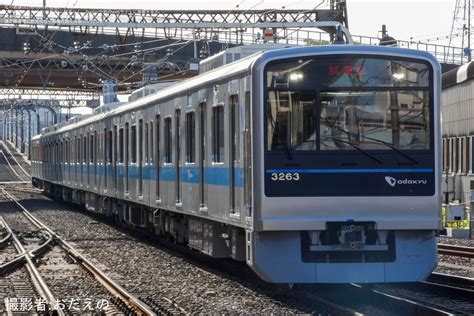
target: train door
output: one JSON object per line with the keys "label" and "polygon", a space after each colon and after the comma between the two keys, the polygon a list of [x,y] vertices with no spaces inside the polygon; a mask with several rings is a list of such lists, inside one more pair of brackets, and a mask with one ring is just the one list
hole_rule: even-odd
{"label": "train door", "polygon": [[87,151],[88,149],[87,162],[87,186],[90,186],[91,184],[91,173],[93,162],[93,134],[91,133],[88,138],[88,146]]}
{"label": "train door", "polygon": [[113,166],[113,180],[112,178],[113,183],[113,187],[116,192],[117,188],[117,165],[118,161],[117,156],[118,149],[117,142],[117,126],[114,126],[113,129],[113,145],[112,143],[113,149],[113,162],[112,160]]}
{"label": "train door", "polygon": [[118,140],[118,155],[117,176],[117,190],[122,194],[124,193],[125,183],[125,168],[124,164],[125,160],[124,146],[125,142],[125,136],[124,127],[123,127],[119,129]]}
{"label": "train door", "polygon": [[75,154],[76,161],[75,166],[75,181],[76,187],[79,183],[80,175],[80,169],[79,171],[81,158],[80,151],[80,137],[76,137],[75,140],[76,151]]}
{"label": "train door", "polygon": [[244,108],[245,106],[244,133],[244,148],[243,146],[244,161],[243,165],[244,171],[244,203],[246,207],[248,217],[252,217],[252,203],[251,196],[252,186],[251,159],[251,117],[250,113],[251,109],[250,102],[250,91],[245,91],[245,101]]}
{"label": "train door", "polygon": [[93,142],[93,151],[92,158],[93,168],[94,178],[93,176],[94,187],[97,187],[98,183],[97,174],[98,174],[97,170],[97,166],[99,162],[98,155],[99,134],[98,134],[96,130],[94,133]]}
{"label": "train door", "polygon": [[82,156],[81,181],[81,185],[85,185],[86,184],[87,176],[87,159],[87,134],[83,137]]}
{"label": "train door", "polygon": [[161,163],[160,150],[160,116],[156,116],[155,121],[155,160],[154,158],[155,166],[156,179],[155,184],[155,191],[156,201],[160,200],[160,167]]}
{"label": "train door", "polygon": [[103,153],[103,161],[102,159],[103,164],[103,168],[104,172],[102,173],[104,176],[104,189],[108,190],[108,171],[110,155],[108,151],[111,140],[109,136],[109,132],[105,128],[103,131],[103,149],[102,147]]}
{"label": "train door", "polygon": [[[148,180],[152,180],[154,178],[152,177],[154,162],[155,164],[154,157],[154,148],[153,137],[154,133],[153,120],[150,120],[148,124],[148,156],[148,171],[147,169],[146,173],[148,176]],[[150,204],[153,200],[152,190],[152,185],[153,181],[149,181],[147,187],[147,194]]]}
{"label": "train door", "polygon": [[206,132],[205,134],[206,126],[206,103],[201,103],[199,106],[199,135],[200,139],[199,142],[199,146],[200,178],[200,189],[199,187],[200,192],[199,197],[200,195],[200,207],[205,207],[205,168],[206,162],[205,158],[206,148]]}
{"label": "train door", "polygon": [[239,159],[239,110],[238,95],[231,95],[229,101],[229,105],[230,113],[229,117],[230,139],[230,143],[229,174],[230,196],[230,206],[230,213],[237,214],[239,213],[237,205],[237,192],[236,188],[237,176],[236,172],[238,167]]}
{"label": "train door", "polygon": [[176,129],[175,146],[175,150],[176,156],[175,154],[176,166],[176,179],[175,183],[176,201],[177,204],[181,203],[181,167],[180,169],[181,163],[181,141],[180,128],[181,130],[180,121],[180,114],[181,114],[180,110],[176,110],[175,115]]}

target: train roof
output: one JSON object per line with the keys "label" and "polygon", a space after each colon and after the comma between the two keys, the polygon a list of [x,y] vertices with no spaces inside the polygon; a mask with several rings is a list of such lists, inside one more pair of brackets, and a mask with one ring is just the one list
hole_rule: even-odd
{"label": "train roof", "polygon": [[336,45],[307,46],[301,47],[292,47],[267,51],[261,54],[262,55],[258,62],[265,63],[272,59],[294,57],[312,55],[325,55],[342,53],[347,54],[362,54],[378,56],[379,55],[385,55],[403,58],[416,58],[423,59],[431,63],[434,67],[436,71],[440,71],[441,67],[437,59],[430,53],[423,51],[397,47],[371,45],[340,44]]}
{"label": "train roof", "polygon": [[93,115],[74,124],[69,124],[61,126],[54,130],[40,135],[36,135],[32,138],[33,140],[59,133],[82,127],[106,117],[111,117],[134,110],[148,105],[149,103],[164,100],[180,92],[195,89],[210,82],[216,82],[221,81],[227,78],[233,77],[239,74],[249,72],[252,64],[262,53],[260,52],[226,65],[184,81],[178,83],[152,94],[123,105],[109,111]]}
{"label": "train roof", "polygon": [[303,56],[311,54],[330,54],[345,53],[377,55],[387,55],[399,57],[412,57],[425,59],[430,62],[435,68],[440,69],[440,65],[434,56],[426,52],[396,47],[356,45],[325,45],[323,46],[313,46],[286,48],[260,52],[225,65],[203,74],[176,84],[152,94],[123,105],[109,111],[93,115],[82,120],[74,124],[69,124],[62,126],[58,126],[55,130],[32,137],[33,140],[82,127],[107,117],[111,117],[134,110],[148,105],[149,103],[167,99],[172,96],[180,92],[192,90],[211,82],[218,82],[231,77],[244,73],[249,72],[252,65],[256,62],[258,67],[273,59]]}

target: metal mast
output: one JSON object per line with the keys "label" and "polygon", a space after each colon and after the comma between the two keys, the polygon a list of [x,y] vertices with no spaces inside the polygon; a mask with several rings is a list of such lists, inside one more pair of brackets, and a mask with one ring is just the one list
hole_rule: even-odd
{"label": "metal mast", "polygon": [[[461,37],[461,44],[464,49],[463,57],[467,57],[469,62],[471,59],[471,20],[471,0],[456,0],[452,22],[452,25],[449,40],[449,46],[451,46],[453,39],[459,35],[460,33]],[[466,42],[467,46],[464,46]]]}

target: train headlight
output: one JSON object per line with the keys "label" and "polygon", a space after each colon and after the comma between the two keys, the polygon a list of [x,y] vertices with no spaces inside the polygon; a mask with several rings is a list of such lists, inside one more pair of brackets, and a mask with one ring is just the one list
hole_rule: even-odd
{"label": "train headlight", "polygon": [[304,78],[302,77],[304,77],[302,73],[291,73],[289,76],[290,81],[298,81],[302,79]]}

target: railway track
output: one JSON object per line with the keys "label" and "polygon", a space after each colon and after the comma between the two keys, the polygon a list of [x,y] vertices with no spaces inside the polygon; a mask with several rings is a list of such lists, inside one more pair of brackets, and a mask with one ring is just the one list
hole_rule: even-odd
{"label": "railway track", "polygon": [[472,315],[474,312],[474,307],[471,299],[472,293],[463,289],[457,289],[450,293],[450,288],[441,286],[437,284],[422,283],[410,283],[365,285],[357,284],[331,285],[303,286],[301,290],[307,293],[301,293],[307,297],[314,296],[319,297],[351,310],[356,311],[355,314],[372,315],[433,315],[437,316],[452,315]]}
{"label": "railway track", "polygon": [[[414,295],[399,292],[404,288],[391,288],[392,293],[386,289],[380,289],[369,286],[352,285],[334,286],[334,290],[328,290],[328,287],[312,286],[309,287],[303,286],[287,295],[285,290],[280,290],[282,296],[297,296],[301,301],[316,302],[319,304],[328,306],[332,314],[343,315],[378,314],[392,314],[405,315],[405,314],[436,315],[469,314],[455,306],[450,307],[428,301],[421,297],[414,298]],[[174,314],[185,314],[190,313],[185,309],[180,307],[175,300],[165,298],[161,300],[143,295],[142,301],[150,306],[150,308],[158,313],[163,313],[168,309],[172,309]],[[38,192],[26,186],[21,186],[9,185],[8,191],[14,191],[20,194],[34,194]],[[435,285],[420,285],[416,284],[417,291],[422,292],[422,287],[429,290],[439,295],[445,290],[436,290]],[[457,287],[456,281],[451,280],[450,288]],[[51,252],[58,251],[59,245],[55,245]],[[140,296],[140,291],[134,290],[134,296]],[[430,279],[428,283],[438,283],[438,279],[434,280]],[[451,296],[450,300],[457,304],[455,300]],[[413,288],[413,283],[406,286],[409,287]],[[332,295],[324,295],[324,293],[332,293]],[[355,301],[347,304],[348,300]]]}
{"label": "railway track", "polygon": [[28,168],[27,166],[23,167],[20,161],[17,160],[7,144],[3,141],[1,141],[1,146],[0,154],[5,161],[9,167],[14,176],[20,181],[30,182],[31,181],[31,177],[30,172],[25,169],[29,169]]}
{"label": "railway track", "polygon": [[440,273],[432,273],[426,282],[434,283],[439,284],[445,285],[458,288],[463,288],[467,289],[474,290],[474,279],[450,274]]}
{"label": "railway track", "polygon": [[[8,292],[1,292],[16,295],[15,297],[4,297],[3,301],[10,299],[9,303],[12,308],[11,300],[25,299],[30,304],[40,299],[44,302],[44,308],[55,312],[60,315],[72,312],[82,312],[110,314],[129,314],[156,315],[153,309],[118,285],[68,243],[61,238],[37,219],[22,206],[13,195],[1,187],[1,191],[9,201],[19,208],[24,217],[14,216],[19,214],[10,214],[8,219],[14,227],[10,228],[6,219],[2,219],[3,226],[17,251],[18,255],[13,257],[10,250],[9,261],[4,264],[6,268],[0,270],[1,274],[8,275],[12,272],[18,272],[11,266],[18,267],[23,262],[35,290],[27,293],[15,290]],[[14,288],[16,284],[25,279],[25,269],[18,269],[23,272],[9,278],[2,278],[2,282],[9,282],[14,284],[0,284],[0,286]],[[34,243],[34,235],[31,231],[41,232],[44,236],[38,243]],[[2,309],[6,309],[5,302]],[[9,263],[16,260],[15,264]]]}
{"label": "railway track", "polygon": [[444,244],[438,244],[438,254],[454,256],[459,257],[470,258],[474,258],[474,248],[472,247],[460,246],[456,245]]}
{"label": "railway track", "polygon": [[397,297],[416,304],[424,308],[417,310],[417,314],[455,315],[470,315],[474,314],[474,289],[471,287],[466,287],[466,283],[460,281],[458,277],[447,275],[441,275],[433,274],[427,281],[415,283],[403,283],[382,285],[370,286],[374,290],[380,292],[386,295],[393,295]]}

